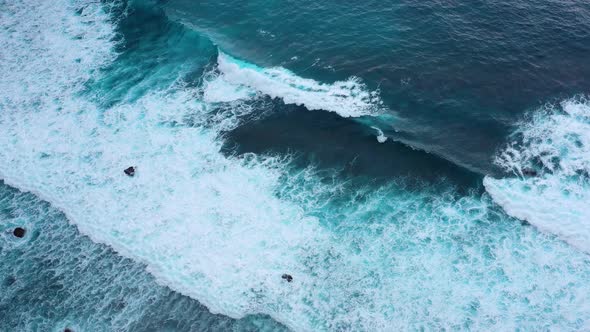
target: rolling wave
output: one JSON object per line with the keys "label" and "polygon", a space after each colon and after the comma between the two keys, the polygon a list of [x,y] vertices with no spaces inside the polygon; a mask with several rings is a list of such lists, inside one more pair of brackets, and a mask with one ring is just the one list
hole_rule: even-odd
{"label": "rolling wave", "polygon": [[514,178],[495,179],[488,176],[483,180],[486,189],[497,203],[510,215],[529,222],[542,230],[555,234],[583,251],[590,253],[590,215],[587,208],[590,197],[590,103],[586,98],[578,97],[563,101],[558,106],[548,105],[534,114],[530,122],[523,123],[514,135],[513,140],[497,157],[496,162],[506,170],[515,174]]}
{"label": "rolling wave", "polygon": [[225,81],[245,86],[274,98],[280,98],[287,104],[293,104],[305,106],[308,110],[324,110],[334,112],[343,117],[358,117],[379,114],[383,104],[379,97],[378,91],[369,91],[365,85],[361,83],[360,79],[353,77],[346,81],[340,81],[329,84],[318,82],[312,79],[302,78],[287,70],[279,67],[269,68],[263,68],[238,59],[219,51],[217,60],[219,69]]}

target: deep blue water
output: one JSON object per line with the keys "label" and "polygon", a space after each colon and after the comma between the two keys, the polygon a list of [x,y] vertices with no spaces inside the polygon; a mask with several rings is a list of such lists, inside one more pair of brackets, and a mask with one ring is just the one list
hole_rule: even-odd
{"label": "deep blue water", "polygon": [[[198,331],[316,330],[320,331],[429,330],[585,330],[590,328],[590,223],[585,206],[590,198],[590,103],[585,97],[590,91],[590,3],[584,1],[312,1],[104,0],[99,3],[82,0],[0,2],[0,147],[0,330],[13,331]],[[139,170],[134,178],[125,177],[121,170],[133,164]],[[12,235],[15,226],[27,229],[24,239]],[[294,274],[292,284],[280,278],[283,273]]]}
{"label": "deep blue water", "polygon": [[583,1],[527,1],[516,4],[512,1],[362,1],[310,1],[244,2],[172,0],[163,3],[164,10],[173,18],[208,36],[226,50],[264,66],[282,66],[302,75],[322,81],[345,79],[352,75],[360,77],[372,88],[380,87],[381,96],[390,112],[398,118],[386,132],[405,143],[449,159],[466,168],[483,173],[494,172],[489,153],[504,143],[512,125],[522,117],[524,112],[543,103],[570,97],[588,91],[590,66],[586,60],[590,50],[590,5]]}

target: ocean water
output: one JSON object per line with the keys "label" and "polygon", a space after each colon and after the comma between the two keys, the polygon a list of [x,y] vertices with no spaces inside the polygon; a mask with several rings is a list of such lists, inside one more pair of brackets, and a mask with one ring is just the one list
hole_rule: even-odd
{"label": "ocean water", "polygon": [[[282,1],[106,0],[0,1],[0,331],[204,331],[590,330],[590,214],[586,208],[590,193],[590,62],[590,3],[575,0],[442,2],[438,1]],[[137,167],[134,178],[122,173],[129,166]],[[12,233],[17,226],[27,230],[21,239]]]}

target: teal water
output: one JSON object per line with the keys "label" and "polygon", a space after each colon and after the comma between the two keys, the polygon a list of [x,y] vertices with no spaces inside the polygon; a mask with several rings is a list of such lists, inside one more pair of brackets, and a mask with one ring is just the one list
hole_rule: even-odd
{"label": "teal water", "polygon": [[527,111],[549,101],[558,101],[588,91],[590,68],[586,60],[590,43],[590,5],[583,1],[549,1],[514,3],[510,1],[443,2],[437,1],[365,1],[361,2],[323,1],[297,1],[255,2],[170,0],[162,5],[169,16],[208,36],[229,52],[264,66],[282,66],[302,76],[328,82],[358,76],[372,89],[378,88],[389,111],[398,117],[382,128],[392,137],[441,156],[465,167],[485,173],[493,172],[490,153],[504,143],[512,125]]}
{"label": "teal water", "polygon": [[[117,330],[136,331],[183,331],[206,330],[211,331],[282,330],[281,326],[263,317],[254,317],[238,320],[212,314],[196,301],[173,292],[157,283],[143,265],[121,257],[104,245],[98,245],[79,233],[74,226],[69,224],[64,215],[30,194],[21,193],[2,184],[2,198],[0,202],[2,239],[0,254],[2,285],[0,299],[0,328],[4,331],[62,331],[66,328],[87,331],[113,331]],[[12,236],[13,227],[24,227],[28,231],[22,240]]]}
{"label": "teal water", "polygon": [[[590,5],[581,1],[440,3],[436,1],[350,2],[121,1],[62,0],[49,2],[0,2],[0,57],[0,231],[0,330],[73,331],[263,331],[520,330],[584,330],[589,328],[590,227],[585,205],[589,196],[590,150],[588,89],[590,38]],[[135,177],[126,177],[122,170],[131,165],[138,167]],[[27,229],[24,239],[13,236],[15,226]],[[285,272],[293,276],[293,283],[280,278]]]}

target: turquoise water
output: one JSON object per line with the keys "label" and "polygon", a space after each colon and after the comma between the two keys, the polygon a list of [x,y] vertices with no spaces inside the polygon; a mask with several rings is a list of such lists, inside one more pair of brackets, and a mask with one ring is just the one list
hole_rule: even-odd
{"label": "turquoise water", "polygon": [[[233,331],[254,330],[281,330],[280,326],[263,317],[254,317],[238,320],[211,314],[196,301],[171,291],[165,287],[158,285],[152,276],[144,271],[145,266],[121,257],[104,245],[98,245],[79,233],[74,226],[70,225],[63,214],[30,194],[21,193],[2,184],[2,199],[0,203],[0,217],[2,221],[2,245],[0,251],[2,285],[0,299],[0,328],[4,331],[61,331],[65,329],[80,330],[184,331],[189,330]],[[13,227],[24,227],[28,230],[24,239],[14,239],[11,232]]]}
{"label": "turquoise water", "polygon": [[[589,88],[590,6],[580,1],[442,3],[435,1],[347,2],[125,1],[0,1],[0,73],[0,281],[0,329],[20,331],[114,331],[250,331],[533,330],[585,330],[589,328],[590,227],[587,209],[590,166],[590,104],[584,96]],[[127,178],[122,169],[136,165],[136,176]],[[27,230],[23,239],[12,234],[16,226]],[[280,278],[285,273],[292,275],[292,283]]]}

